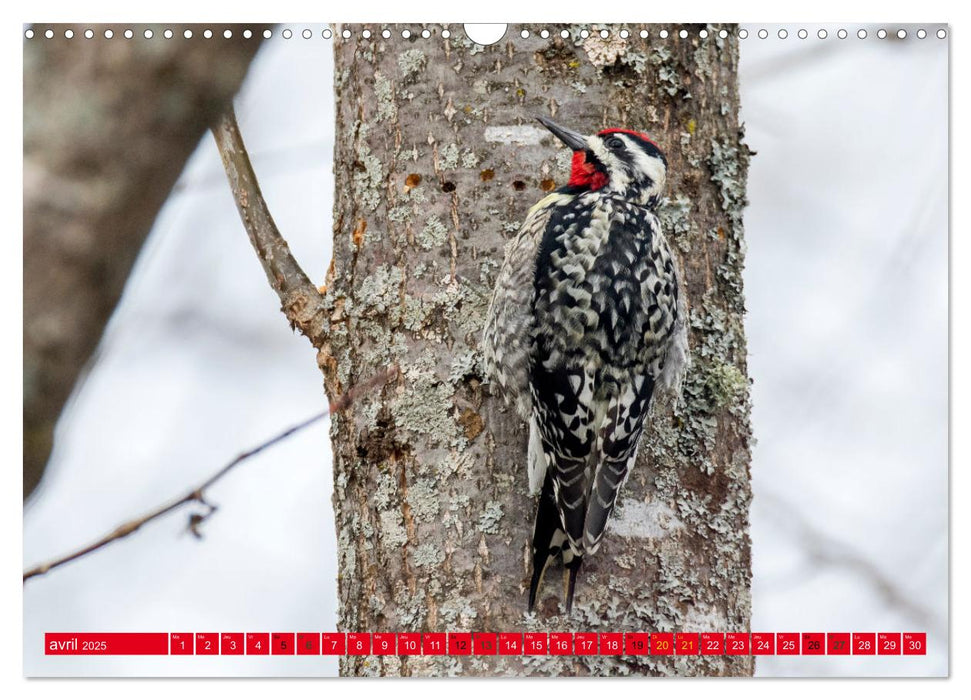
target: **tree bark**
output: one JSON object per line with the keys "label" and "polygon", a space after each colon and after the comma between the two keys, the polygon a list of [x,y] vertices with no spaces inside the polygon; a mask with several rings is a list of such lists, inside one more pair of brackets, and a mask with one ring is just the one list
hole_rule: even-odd
{"label": "tree bark", "polygon": [[[205,130],[232,100],[262,40],[263,25],[252,25],[253,37],[245,39],[236,25],[231,40],[222,36],[228,25],[192,26],[193,38],[183,39],[184,25],[34,25],[34,38],[24,42],[24,498],[28,497],[40,480],[51,451],[56,421],[97,345],[151,224]],[[212,29],[214,38],[203,38],[204,28]],[[155,32],[152,39],[143,37],[146,27]],[[82,34],[89,28],[96,32],[90,40]],[[133,39],[124,38],[127,27],[135,32]],[[174,32],[170,40],[162,35],[166,27]],[[50,40],[43,35],[49,28],[55,32]],[[112,39],[104,38],[106,28],[114,32]],[[75,33],[70,40],[63,35],[68,29]]]}
{"label": "tree bark", "polygon": [[[333,419],[334,497],[339,545],[339,626],[345,631],[748,631],[750,618],[750,424],[741,274],[743,258],[742,218],[748,157],[738,118],[737,45],[733,28],[721,39],[718,26],[628,26],[630,39],[619,38],[620,26],[593,27],[585,39],[579,27],[510,25],[503,40],[486,48],[468,42],[461,27],[431,26],[432,38],[422,39],[417,25],[405,40],[398,25],[387,40],[376,25],[369,40],[353,25],[351,38],[335,41],[336,130],[334,258],[325,296],[330,322],[320,360],[330,397],[395,362],[402,370],[397,380]],[[648,131],[667,153],[670,177],[661,221],[682,261],[690,311],[691,364],[681,401],[656,404],[639,456],[601,550],[584,562],[572,619],[561,613],[560,571],[548,571],[535,616],[526,614],[530,540],[536,504],[526,493],[526,426],[483,385],[479,352],[481,330],[505,243],[515,233],[531,205],[567,179],[570,153],[533,120],[540,113],[585,133],[610,126]],[[348,656],[341,661],[344,675],[751,675],[751,656],[638,657],[628,656],[554,657]]]}

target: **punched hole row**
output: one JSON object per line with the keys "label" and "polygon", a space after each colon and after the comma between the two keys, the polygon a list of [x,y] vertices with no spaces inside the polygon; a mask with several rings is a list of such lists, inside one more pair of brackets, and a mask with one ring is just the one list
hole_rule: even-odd
{"label": "punched hole row", "polygon": [[[387,39],[392,37],[393,32],[387,28],[379,32],[363,29],[357,34],[366,40],[377,36]],[[581,29],[578,34],[581,39],[586,39],[595,33],[606,40],[613,33],[608,29],[593,30]],[[277,32],[284,39],[290,39],[297,35],[293,29],[286,28]],[[298,33],[305,41],[314,38],[315,34],[311,29],[304,29]],[[335,34],[332,29],[326,28],[320,32],[320,37],[326,40],[334,38]],[[892,32],[882,28],[873,33],[879,39],[886,39]],[[622,39],[629,39],[634,33],[627,29],[621,29],[615,32]],[[154,39],[157,33],[150,28],[140,32],[144,39]],[[834,35],[841,40],[850,37],[849,31],[841,27]],[[119,34],[126,39],[132,39],[137,35],[133,29],[125,29]],[[158,34],[163,38],[171,39],[176,36],[172,29],[165,29]],[[739,28],[736,35],[741,39],[749,39],[750,33],[746,28]],[[205,29],[198,34],[205,39],[210,39],[217,35],[210,29]],[[543,40],[553,35],[549,29],[542,29],[535,34]],[[85,39],[92,39],[97,35],[93,29],[87,29],[80,33]],[[757,37],[764,40],[770,36],[769,30],[762,28],[755,33]],[[908,31],[902,28],[893,33],[901,41],[908,37]],[[657,38],[666,39],[673,35],[667,29],[657,31]],[[796,31],[796,36],[800,39],[809,38],[809,31],[803,28]],[[869,35],[868,30],[860,28],[855,34],[858,39],[866,39]],[[105,29],[101,34],[106,40],[116,37],[113,29]],[[782,28],[775,33],[782,40],[789,38],[789,30]],[[816,33],[817,39],[827,39],[830,33],[825,29],[819,29]],[[349,29],[340,31],[340,38],[349,39],[356,34]],[[428,40],[434,34],[429,29],[425,29],[416,35]],[[47,29],[41,35],[48,40],[56,37],[54,29]],[[186,29],[180,33],[186,40],[196,36],[192,29]],[[399,35],[406,40],[414,36],[410,29],[402,29]],[[564,29],[557,32],[562,39],[572,38],[571,30]],[[913,33],[919,39],[926,39],[928,31],[922,28]],[[690,34],[688,30],[683,29],[673,33],[682,39],[687,39]],[[224,39],[234,38],[234,30],[226,29],[220,34]],[[24,32],[25,39],[33,39],[37,34],[31,27]],[[262,32],[263,39],[271,39],[275,35],[274,30],[267,29]],[[245,40],[255,36],[251,29],[245,29],[240,34]],[[73,39],[77,35],[71,28],[63,32],[64,38]],[[947,30],[940,28],[934,34],[940,39],[947,38]],[[712,33],[702,28],[696,35],[703,39],[708,38]],[[636,33],[644,40],[652,35],[649,31],[642,29]],[[451,38],[450,29],[443,29],[438,33],[441,38]],[[525,40],[534,34],[524,28],[519,34]],[[729,32],[723,28],[716,33],[722,39],[729,37]]]}

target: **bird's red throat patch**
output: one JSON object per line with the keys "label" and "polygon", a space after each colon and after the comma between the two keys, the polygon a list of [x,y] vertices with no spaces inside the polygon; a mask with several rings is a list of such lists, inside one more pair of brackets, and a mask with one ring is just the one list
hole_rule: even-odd
{"label": "bird's red throat patch", "polygon": [[597,190],[603,187],[607,184],[607,176],[593,163],[586,160],[586,153],[582,150],[578,150],[573,153],[569,185],[576,187],[584,187],[593,190]]}

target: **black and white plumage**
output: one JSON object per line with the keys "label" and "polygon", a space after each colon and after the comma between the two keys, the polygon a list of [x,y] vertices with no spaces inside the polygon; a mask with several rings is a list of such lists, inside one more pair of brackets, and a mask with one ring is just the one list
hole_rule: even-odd
{"label": "black and white plumage", "polygon": [[484,331],[484,357],[488,377],[529,423],[528,466],[530,494],[541,494],[533,538],[533,572],[529,602],[532,610],[546,566],[560,556],[570,572],[565,606],[571,610],[576,577],[584,556],[597,552],[621,488],[630,471],[656,388],[678,386],[688,359],[685,302],[676,261],[661,230],[655,210],[665,183],[666,161],[658,147],[643,133],[612,129],[585,138],[542,117],[540,121],[574,151],[570,183],[541,200],[530,211],[519,233],[507,246]]}

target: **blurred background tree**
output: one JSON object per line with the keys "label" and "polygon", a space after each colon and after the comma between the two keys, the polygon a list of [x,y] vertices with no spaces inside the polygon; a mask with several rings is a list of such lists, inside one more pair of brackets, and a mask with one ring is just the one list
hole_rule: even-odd
{"label": "blurred background tree", "polygon": [[[204,133],[235,95],[260,44],[263,26],[252,26],[252,38],[244,38],[238,28],[230,40],[222,35],[231,25],[206,25],[218,38],[204,39],[201,26],[195,26],[192,40],[182,36],[188,25],[140,26],[153,32],[153,41],[142,35],[131,40],[123,36],[127,25],[100,25],[92,38],[83,36],[89,25],[34,25],[36,37],[53,30],[57,40],[40,39],[24,42],[24,219],[23,248],[24,270],[23,495],[26,500],[39,483],[52,450],[57,420],[91,359],[155,217]],[[170,41],[161,34],[166,28],[178,36]]]}

